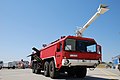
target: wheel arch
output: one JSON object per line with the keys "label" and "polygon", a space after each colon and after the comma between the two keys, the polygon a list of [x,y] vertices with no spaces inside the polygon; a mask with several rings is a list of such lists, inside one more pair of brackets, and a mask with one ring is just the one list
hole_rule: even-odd
{"label": "wheel arch", "polygon": [[55,64],[56,69],[57,68],[56,64],[56,60],[54,56],[46,58],[43,59],[44,63],[46,62],[44,61],[49,61],[47,62],[51,63],[49,62],[53,60]]}

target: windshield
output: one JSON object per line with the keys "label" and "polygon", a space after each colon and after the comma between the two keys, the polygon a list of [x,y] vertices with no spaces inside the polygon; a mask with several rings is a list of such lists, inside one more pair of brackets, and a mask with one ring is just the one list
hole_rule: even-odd
{"label": "windshield", "polygon": [[96,52],[96,43],[91,41],[85,40],[80,40],[70,39],[66,39],[65,44],[65,50],[70,51],[74,51],[87,52]]}

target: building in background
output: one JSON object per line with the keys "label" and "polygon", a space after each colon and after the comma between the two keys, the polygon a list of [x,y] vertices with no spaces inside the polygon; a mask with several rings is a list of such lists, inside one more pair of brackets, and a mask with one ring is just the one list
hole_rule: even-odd
{"label": "building in background", "polygon": [[[13,69],[17,68],[22,69],[29,68],[29,61],[25,61],[22,59],[19,61],[13,61],[6,63],[3,64],[3,68],[8,68],[8,69],[12,68]],[[0,65],[1,66],[2,65],[2,61]]]}
{"label": "building in background", "polygon": [[4,68],[3,67],[3,61],[0,61],[0,69]]}
{"label": "building in background", "polygon": [[118,70],[118,65],[120,65],[120,55],[113,57],[112,60],[114,68],[117,68]]}

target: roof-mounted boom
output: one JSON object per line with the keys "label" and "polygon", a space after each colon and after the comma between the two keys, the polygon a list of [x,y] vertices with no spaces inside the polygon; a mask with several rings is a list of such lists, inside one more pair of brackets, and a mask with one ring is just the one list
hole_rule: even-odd
{"label": "roof-mounted boom", "polygon": [[77,30],[76,32],[76,36],[78,36],[82,37],[83,32],[85,31],[88,26],[90,26],[90,25],[96,18],[100,16],[100,14],[103,14],[109,10],[107,7],[108,7],[108,6],[101,4],[97,10],[97,11],[93,16],[83,27],[83,28]]}

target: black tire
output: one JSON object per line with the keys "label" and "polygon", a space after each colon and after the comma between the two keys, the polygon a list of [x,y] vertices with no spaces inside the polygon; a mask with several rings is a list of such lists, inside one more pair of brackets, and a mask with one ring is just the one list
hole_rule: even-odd
{"label": "black tire", "polygon": [[49,62],[46,61],[44,65],[44,74],[47,78],[49,75]]}
{"label": "black tire", "polygon": [[75,73],[75,68],[74,67],[70,67],[69,69],[68,67],[67,73],[69,77],[74,77]]}
{"label": "black tire", "polygon": [[58,74],[58,72],[56,70],[54,61],[51,61],[49,67],[49,74],[51,78],[56,78]]}
{"label": "black tire", "polygon": [[67,71],[68,76],[73,77],[74,77],[75,73],[76,72],[72,69],[68,70],[70,71]]}
{"label": "black tire", "polygon": [[76,69],[76,73],[75,71],[76,74],[76,77],[83,78],[85,77],[87,72],[87,68],[85,67],[80,68]]}
{"label": "black tire", "polygon": [[[39,64],[35,62],[33,62],[32,67],[32,72],[36,74],[40,74],[41,73],[41,69],[38,69],[38,66]],[[25,69],[25,66],[23,66],[23,69]]]}
{"label": "black tire", "polygon": [[120,63],[118,66],[118,70],[120,71]]}
{"label": "black tire", "polygon": [[35,63],[32,63],[32,72],[35,73],[35,69],[36,67]]}
{"label": "black tire", "polygon": [[0,71],[2,68],[3,67],[0,67]]}
{"label": "black tire", "polygon": [[13,66],[12,69],[15,69],[15,66]]}
{"label": "black tire", "polygon": [[41,70],[39,69],[35,69],[35,73],[37,74],[40,74],[41,72]]}
{"label": "black tire", "polygon": [[35,73],[35,69],[33,67],[32,72],[33,73]]}

